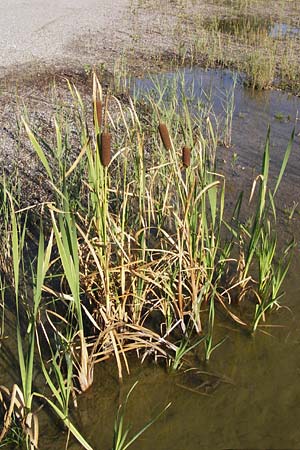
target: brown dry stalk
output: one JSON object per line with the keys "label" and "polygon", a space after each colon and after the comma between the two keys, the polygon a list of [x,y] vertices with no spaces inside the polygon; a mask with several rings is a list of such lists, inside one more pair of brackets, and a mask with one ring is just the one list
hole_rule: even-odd
{"label": "brown dry stalk", "polygon": [[162,140],[164,146],[166,150],[170,150],[171,148],[171,142],[170,137],[166,124],[162,123],[160,123],[158,128],[159,130],[160,136]]}
{"label": "brown dry stalk", "polygon": [[186,168],[190,166],[191,158],[191,149],[185,146],[184,146],[182,150],[182,162],[184,166]]}
{"label": "brown dry stalk", "polygon": [[107,132],[103,132],[101,135],[101,150],[100,155],[101,161],[104,167],[106,167],[109,165],[111,157],[111,134]]}
{"label": "brown dry stalk", "polygon": [[183,301],[182,284],[182,278],[181,271],[179,272],[178,283],[178,307],[181,320],[183,317]]}

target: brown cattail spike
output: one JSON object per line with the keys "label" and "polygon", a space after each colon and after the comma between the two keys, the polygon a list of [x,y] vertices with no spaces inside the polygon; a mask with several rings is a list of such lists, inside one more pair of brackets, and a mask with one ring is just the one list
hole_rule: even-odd
{"label": "brown cattail spike", "polygon": [[99,129],[101,129],[102,121],[102,104],[101,100],[96,100],[95,104],[96,110],[96,115]]}
{"label": "brown cattail spike", "polygon": [[185,146],[184,146],[182,150],[182,162],[184,166],[186,168],[190,166],[191,158],[191,149]]}
{"label": "brown cattail spike", "polygon": [[110,133],[104,132],[101,135],[101,149],[100,156],[102,164],[105,167],[107,167],[110,162],[111,154],[111,137]]}
{"label": "brown cattail spike", "polygon": [[159,132],[164,146],[166,150],[170,150],[171,148],[171,142],[169,133],[167,127],[164,123],[160,123],[158,129],[159,127]]}

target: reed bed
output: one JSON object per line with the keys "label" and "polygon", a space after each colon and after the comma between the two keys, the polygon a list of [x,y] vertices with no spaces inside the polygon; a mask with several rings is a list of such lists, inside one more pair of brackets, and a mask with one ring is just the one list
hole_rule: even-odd
{"label": "reed bed", "polygon": [[[293,243],[287,244],[278,257],[275,198],[292,148],[292,136],[274,189],[269,189],[269,133],[267,137],[261,173],[254,181],[250,199],[252,213],[246,218],[240,219],[243,197],[238,195],[235,209],[225,219],[226,199],[226,179],[217,171],[216,160],[217,137],[209,117],[196,123],[185,104],[180,112],[174,99],[167,104],[149,98],[148,108],[140,116],[132,98],[125,107],[112,94],[103,101],[101,85],[94,74],[93,83],[93,120],[89,120],[81,97],[75,86],[68,84],[75,105],[78,128],[78,151],[68,168],[63,160],[69,138],[63,124],[55,120],[55,147],[51,149],[55,159],[50,162],[43,140],[23,117],[23,126],[44,171],[45,181],[52,189],[51,199],[43,204],[23,209],[13,194],[8,180],[2,182],[1,193],[7,260],[5,274],[10,284],[4,295],[14,294],[14,309],[16,316],[16,335],[21,383],[7,396],[10,400],[1,437],[5,437],[13,416],[17,417],[25,435],[28,448],[37,448],[37,422],[36,405],[48,405],[85,449],[92,449],[70,419],[71,402],[76,405],[76,394],[86,391],[93,383],[95,364],[114,356],[120,379],[129,371],[128,352],[136,352],[140,359],[153,358],[164,362],[167,368],[177,371],[184,363],[184,357],[190,351],[197,351],[204,361],[210,359],[212,354],[226,340],[216,341],[214,335],[215,322],[223,317],[251,333],[255,332],[271,311],[279,308],[279,301],[283,294],[282,285],[289,266]],[[32,386],[34,366],[40,367],[47,385],[47,393],[41,393]],[[128,448],[122,437],[122,419],[119,415],[116,420],[114,448]],[[32,242],[29,224],[33,219],[38,225],[37,242]],[[119,112],[117,118],[110,114],[109,107],[113,102]],[[242,311],[237,305],[242,302],[245,306]]]}

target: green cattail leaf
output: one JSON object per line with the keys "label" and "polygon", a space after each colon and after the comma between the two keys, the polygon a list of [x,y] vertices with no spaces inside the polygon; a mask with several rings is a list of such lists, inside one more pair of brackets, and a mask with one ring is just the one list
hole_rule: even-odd
{"label": "green cattail leaf", "polygon": [[53,181],[53,178],[51,170],[46,157],[43,150],[40,145],[37,141],[33,133],[26,122],[24,118],[22,118],[22,121],[24,125],[27,134],[33,147],[36,152],[48,175],[51,181]]}

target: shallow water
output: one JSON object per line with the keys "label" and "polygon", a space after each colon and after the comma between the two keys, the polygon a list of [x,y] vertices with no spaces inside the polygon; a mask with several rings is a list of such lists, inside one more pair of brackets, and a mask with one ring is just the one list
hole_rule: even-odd
{"label": "shallow water", "polygon": [[275,23],[272,27],[270,31],[270,36],[274,38],[299,35],[300,33],[300,28],[289,25],[285,23]]}
{"label": "shallow water", "polygon": [[[95,450],[111,449],[113,421],[118,402],[119,391],[127,392],[135,381],[140,380],[128,404],[127,419],[134,433],[169,402],[173,402],[170,408],[131,448],[135,450],[172,450],[257,449],[300,449],[300,431],[299,427],[300,415],[300,362],[299,358],[300,336],[300,289],[297,285],[298,276],[295,272],[288,277],[288,297],[293,305],[293,314],[284,309],[272,319],[273,325],[280,324],[285,328],[267,328],[263,330],[273,335],[268,335],[260,332],[253,338],[224,326],[217,332],[228,337],[227,342],[214,354],[210,363],[205,369],[227,377],[230,383],[221,383],[210,395],[202,395],[192,391],[194,382],[189,383],[187,378],[184,387],[180,376],[168,375],[163,369],[145,364],[141,366],[133,362],[131,376],[125,378],[124,385],[120,387],[116,379],[116,372],[108,365],[108,372],[102,369],[98,371],[98,379],[90,391],[79,399],[80,419],[81,428]],[[63,448],[61,437],[42,448],[59,450]],[[80,449],[79,444],[74,443],[69,447],[74,450]]]}
{"label": "shallow water", "polygon": [[237,36],[243,36],[254,40],[261,36],[269,36],[272,38],[294,37],[300,34],[300,28],[296,26],[293,26],[283,22],[275,22],[269,18],[263,18],[251,15],[241,15],[238,17],[220,18],[207,22],[206,26],[221,32]]}
{"label": "shallow water", "polygon": [[216,21],[208,22],[209,27],[213,26],[216,30],[225,33],[235,35],[241,35],[241,34],[245,36],[249,34],[259,33],[270,34],[272,26],[271,18],[261,18],[256,16],[248,15],[240,15],[239,17],[219,18]]}
{"label": "shallow water", "polygon": [[[138,97],[146,96],[154,87],[154,83],[158,83],[163,86],[167,83],[171,83],[175,76],[181,80],[184,79],[184,86],[187,93],[192,91],[196,102],[200,101],[203,105],[212,104],[214,111],[209,113],[211,117],[217,114],[219,124],[224,120],[224,103],[226,103],[226,93],[231,93],[234,88],[234,104],[232,134],[232,146],[226,151],[219,149],[229,162],[235,152],[237,156],[237,161],[240,166],[244,166],[256,172],[260,167],[268,128],[269,124],[271,128],[271,170],[275,176],[279,171],[284,154],[293,129],[295,127],[294,149],[289,160],[287,173],[289,186],[292,191],[300,190],[300,157],[299,153],[300,141],[300,120],[298,116],[300,109],[300,98],[275,90],[260,91],[244,88],[242,78],[235,83],[235,75],[229,70],[205,70],[196,68],[181,70],[175,75],[170,73],[156,76],[151,80],[147,79],[138,79],[134,80],[132,89]],[[197,108],[193,111],[197,115]],[[199,109],[199,114],[203,113]]]}

